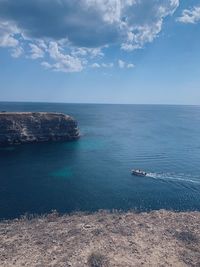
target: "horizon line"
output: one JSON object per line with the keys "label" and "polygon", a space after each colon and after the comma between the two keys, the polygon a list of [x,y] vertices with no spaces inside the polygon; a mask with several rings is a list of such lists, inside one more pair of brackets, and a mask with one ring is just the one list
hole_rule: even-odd
{"label": "horizon line", "polygon": [[4,100],[0,100],[0,103],[33,103],[38,104],[36,103],[45,104],[77,104],[88,105],[156,105],[174,106],[200,106],[200,104],[189,104],[171,103],[112,103],[92,102],[59,102],[41,101],[16,101]]}

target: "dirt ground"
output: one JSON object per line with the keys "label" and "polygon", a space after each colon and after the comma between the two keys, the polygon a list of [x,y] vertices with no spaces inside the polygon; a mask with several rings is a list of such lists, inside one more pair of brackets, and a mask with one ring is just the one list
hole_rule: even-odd
{"label": "dirt ground", "polygon": [[158,267],[170,266],[174,267],[195,266],[200,266],[200,212],[190,212],[178,213],[161,210],[148,213],[138,213],[131,212],[125,213],[100,211],[92,214],[87,214],[79,213],[71,215],[59,215],[55,213],[40,217],[30,218],[24,218],[0,222],[0,267],[9,267],[13,266],[18,267],[26,266],[43,267],[49,266],[62,267],[83,267],[87,266],[92,267],[115,267],[149,266]]}

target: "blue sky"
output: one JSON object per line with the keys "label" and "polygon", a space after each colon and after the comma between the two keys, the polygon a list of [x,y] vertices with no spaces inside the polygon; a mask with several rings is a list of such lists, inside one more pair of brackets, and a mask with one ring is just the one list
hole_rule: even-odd
{"label": "blue sky", "polygon": [[194,0],[76,0],[20,0],[16,1],[10,0],[0,0],[0,101],[30,101],[88,103],[180,104],[200,104],[200,1]]}

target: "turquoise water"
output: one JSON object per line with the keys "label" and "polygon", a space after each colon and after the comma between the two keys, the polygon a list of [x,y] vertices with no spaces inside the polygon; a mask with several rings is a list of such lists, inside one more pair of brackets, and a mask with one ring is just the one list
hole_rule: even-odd
{"label": "turquoise water", "polygon": [[[196,106],[117,105],[58,104],[26,103],[0,103],[0,110],[15,111],[43,111],[62,112],[74,116],[78,121],[82,136],[78,142],[24,145],[0,149],[0,218],[14,218],[26,213],[46,213],[56,208],[59,212],[88,211],[95,211],[99,209],[120,209],[124,210],[135,209],[139,211],[161,209],[184,210],[200,210],[200,107]],[[135,177],[130,174],[131,168],[141,168],[148,172],[147,177]]]}

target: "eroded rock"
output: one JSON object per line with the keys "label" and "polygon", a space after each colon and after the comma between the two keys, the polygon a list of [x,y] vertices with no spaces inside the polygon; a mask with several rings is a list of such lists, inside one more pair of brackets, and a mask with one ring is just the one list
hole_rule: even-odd
{"label": "eroded rock", "polygon": [[33,112],[0,112],[0,146],[12,145],[16,144],[29,143],[45,142],[52,141],[67,141],[74,140],[78,139],[80,135],[77,123],[73,118],[67,115],[59,113]]}

